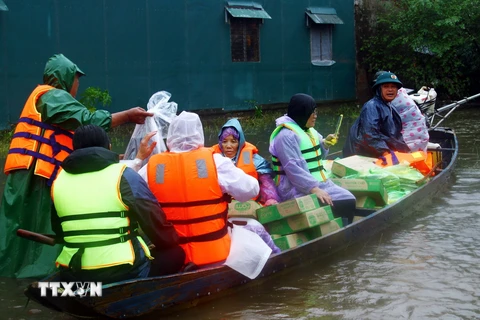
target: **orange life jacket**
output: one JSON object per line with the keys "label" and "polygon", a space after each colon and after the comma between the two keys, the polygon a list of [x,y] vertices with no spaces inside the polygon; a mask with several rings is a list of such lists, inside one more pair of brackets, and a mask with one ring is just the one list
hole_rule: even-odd
{"label": "orange life jacket", "polygon": [[191,262],[201,265],[222,261],[226,259],[230,250],[230,237],[227,231],[227,218],[228,206],[227,197],[223,195],[218,182],[218,178],[212,150],[208,148],[201,148],[194,151],[183,153],[176,153],[166,152],[154,155],[148,162],[147,168],[148,182],[150,188],[162,207],[169,222],[173,224],[180,238],[180,243],[186,254],[186,263]]}
{"label": "orange life jacket", "polygon": [[42,122],[41,115],[37,110],[36,103],[41,96],[55,87],[44,85],[39,85],[34,90],[29,97],[26,102],[15,130],[5,164],[4,171],[7,175],[11,170],[25,169],[29,169],[36,159],[34,174],[49,179],[47,183],[50,186],[57,174],[63,160],[71,153],[73,148],[72,144],[73,132],[62,129],[60,127],[48,124]]}
{"label": "orange life jacket", "polygon": [[[258,154],[258,150],[256,146],[246,141],[244,147],[240,150],[239,155],[237,159],[236,166],[241,169],[247,174],[258,180],[258,175],[253,159],[254,154]],[[222,153],[222,152],[218,144],[214,146],[213,145],[212,149],[214,153]]]}
{"label": "orange life jacket", "polygon": [[[258,149],[252,143],[245,142],[244,147],[240,150],[239,155],[236,162],[236,166],[241,169],[247,174],[253,177],[258,180],[258,174],[254,163],[253,156],[254,154],[258,153]],[[214,153],[222,153],[222,152],[218,144],[214,146],[213,145],[212,149]],[[259,195],[251,199],[255,201],[258,199]]]}
{"label": "orange life jacket", "polygon": [[[409,163],[411,167],[414,167],[424,175],[430,172],[431,168],[427,163],[427,156],[424,152],[420,151],[408,153],[394,152],[400,164],[405,162],[405,161]],[[393,165],[392,154],[385,155],[386,164],[383,160],[379,159],[376,162],[377,165],[384,167]]]}

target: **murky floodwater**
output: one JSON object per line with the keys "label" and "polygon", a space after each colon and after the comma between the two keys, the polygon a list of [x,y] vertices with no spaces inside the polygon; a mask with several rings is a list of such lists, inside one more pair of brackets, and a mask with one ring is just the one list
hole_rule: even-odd
{"label": "murky floodwater", "polygon": [[[480,231],[480,155],[480,121],[480,110],[472,108],[457,111],[444,123],[457,131],[460,147],[460,155],[452,185],[429,205],[400,223],[393,226],[367,242],[346,249],[328,260],[310,264],[290,271],[261,284],[172,316],[171,319],[377,319],[480,319]],[[22,280],[0,279],[0,319],[72,319],[67,316],[46,309],[32,302],[25,308],[26,299],[22,292],[28,281]],[[267,144],[263,142],[256,145],[265,153]],[[256,139],[247,134],[250,141],[256,144],[260,139],[260,134]],[[208,138],[208,142],[213,143],[214,138]]]}

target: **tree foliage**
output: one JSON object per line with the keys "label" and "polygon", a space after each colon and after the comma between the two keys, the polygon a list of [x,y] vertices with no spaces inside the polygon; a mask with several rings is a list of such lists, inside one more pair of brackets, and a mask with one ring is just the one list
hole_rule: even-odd
{"label": "tree foliage", "polygon": [[[423,85],[435,86],[438,92],[443,93],[445,98],[455,98],[464,97],[478,91],[478,85],[480,78],[480,49],[479,45],[480,29],[480,3],[476,0],[394,0],[378,2],[376,10],[376,23],[370,23],[359,40],[361,61],[371,73],[380,70],[389,70],[396,73],[407,87],[419,88]],[[358,13],[365,19],[367,14],[365,8]]]}
{"label": "tree foliage", "polygon": [[88,87],[81,96],[79,100],[82,104],[88,108],[93,113],[99,106],[103,107],[107,107],[112,103],[112,99],[108,91],[109,90],[103,90],[99,88],[95,87]]}

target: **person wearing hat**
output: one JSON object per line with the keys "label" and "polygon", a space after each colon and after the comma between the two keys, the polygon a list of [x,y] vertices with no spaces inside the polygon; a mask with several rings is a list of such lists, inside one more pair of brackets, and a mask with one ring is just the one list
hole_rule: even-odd
{"label": "person wearing hat", "polygon": [[[391,103],[400,115],[402,122],[402,134],[405,142],[409,147],[412,152],[419,151],[426,152],[429,141],[429,136],[427,124],[425,117],[420,110],[415,102],[410,96],[405,88],[400,87],[395,98]],[[375,75],[374,84],[380,74],[381,75],[387,71],[378,71]]]}
{"label": "person wearing hat", "polygon": [[402,119],[392,103],[396,97],[399,89],[403,84],[393,72],[384,72],[378,75],[373,85],[373,89],[375,93],[374,97],[364,104],[362,108],[359,116],[351,127],[347,139],[343,148],[343,156],[359,155],[377,158],[395,151],[404,152],[410,152],[410,148],[405,142],[402,135]]}
{"label": "person wearing hat", "polygon": [[283,201],[311,194],[315,194],[321,203],[332,206],[332,210],[335,217],[341,217],[346,219],[348,223],[352,222],[355,206],[355,196],[347,190],[338,186],[325,176],[321,160],[327,156],[329,147],[335,144],[337,138],[334,134],[330,134],[325,138],[313,128],[317,117],[315,100],[309,95],[300,93],[293,95],[289,102],[287,114],[275,120],[277,128],[271,133],[269,151],[272,156],[272,161],[278,193]]}
{"label": "person wearing hat", "polygon": [[51,234],[50,219],[51,200],[50,195],[51,185],[59,171],[61,163],[72,151],[72,142],[73,132],[77,127],[88,124],[98,125],[106,130],[128,122],[144,123],[146,117],[154,115],[139,107],[111,114],[103,110],[98,110],[92,113],[75,98],[79,87],[79,77],[86,75],[79,67],[62,54],[54,54],[47,62],[44,70],[43,84],[36,87],[27,100],[15,129],[6,160],[4,171],[7,177],[0,209],[0,229],[2,236],[0,240],[0,276],[6,277],[27,278],[44,276],[54,271],[53,262],[58,254],[58,246],[52,247],[26,240],[16,236],[16,230],[20,228],[39,233]]}

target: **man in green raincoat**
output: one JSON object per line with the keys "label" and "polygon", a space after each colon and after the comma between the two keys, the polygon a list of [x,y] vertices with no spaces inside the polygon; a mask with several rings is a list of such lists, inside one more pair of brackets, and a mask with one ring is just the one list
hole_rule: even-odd
{"label": "man in green raincoat", "polygon": [[44,276],[54,271],[54,262],[60,249],[59,245],[53,247],[24,239],[16,236],[16,230],[20,228],[40,233],[52,233],[50,220],[51,204],[50,186],[58,171],[62,160],[72,151],[71,142],[73,132],[77,127],[89,124],[98,125],[106,130],[128,122],[144,123],[146,117],[154,115],[139,107],[112,114],[103,110],[98,110],[92,113],[75,98],[79,84],[79,78],[85,74],[71,61],[62,54],[55,54],[46,63],[43,79],[44,84],[36,87],[28,99],[22,112],[12,139],[4,170],[7,175],[0,211],[0,277],[28,278]]}

